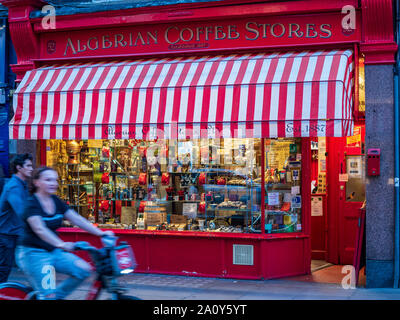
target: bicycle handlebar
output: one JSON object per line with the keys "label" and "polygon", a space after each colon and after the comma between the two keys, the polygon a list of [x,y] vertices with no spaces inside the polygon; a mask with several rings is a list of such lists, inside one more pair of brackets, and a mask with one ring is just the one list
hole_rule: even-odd
{"label": "bicycle handlebar", "polygon": [[[94,247],[87,242],[85,241],[79,241],[74,243],[74,250],[79,250],[95,252],[99,251],[99,249]],[[102,237],[101,235],[102,242],[104,247],[112,247],[116,246],[117,241],[118,237],[114,236],[104,235]]]}
{"label": "bicycle handlebar", "polygon": [[84,241],[79,241],[74,244],[74,250],[79,251],[81,250],[86,251],[98,251],[98,249],[90,245],[88,242]]}

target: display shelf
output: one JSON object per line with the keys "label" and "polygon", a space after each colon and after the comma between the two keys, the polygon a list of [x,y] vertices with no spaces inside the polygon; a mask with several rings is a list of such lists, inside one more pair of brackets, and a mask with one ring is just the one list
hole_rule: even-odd
{"label": "display shelf", "polygon": [[218,169],[222,171],[205,171],[209,168],[205,168],[203,169],[192,169],[191,171],[183,172],[166,171],[170,174],[196,174],[205,173],[208,175],[233,175],[244,178],[245,180],[246,176],[240,173],[236,172],[232,170],[226,169]]}
{"label": "display shelf", "polygon": [[[214,192],[220,194],[218,195],[224,194],[224,201],[236,201],[229,199],[229,194],[237,194],[238,196],[236,200],[247,206],[246,208],[232,207],[218,207],[212,208],[209,204],[216,204],[213,196],[207,200],[207,194],[205,203],[207,204],[204,216],[206,220],[217,218],[228,218],[223,216],[232,212],[231,216],[240,215],[243,217],[243,223],[242,227],[245,229],[254,227],[255,215],[260,215],[252,209],[259,189],[261,193],[261,181],[256,183],[257,176],[254,176],[250,171],[246,173],[239,172],[232,167],[232,165],[224,166],[217,165],[218,168],[207,167],[202,170],[205,171],[207,177],[206,182],[203,186],[205,192]],[[217,177],[222,177],[226,178],[226,184],[216,184]],[[244,196],[247,201],[240,201],[240,197]],[[216,182],[214,183],[210,183],[210,176]],[[248,203],[251,206],[247,207]]]}
{"label": "display shelf", "polygon": [[[58,170],[63,174],[60,174],[61,182],[59,185],[59,190],[61,198],[66,199],[66,203],[70,200],[69,206],[75,209],[80,214],[85,216],[92,213],[91,205],[89,204],[93,201],[88,200],[94,198],[94,192],[93,188],[94,184],[93,179],[93,169],[89,168],[78,163],[72,164],[64,163],[58,166]],[[86,201],[86,203],[82,205],[81,201]],[[70,201],[77,198],[81,200]],[[82,194],[84,198],[81,199]]]}
{"label": "display shelf", "polygon": [[265,210],[265,214],[268,215],[284,215],[282,214],[289,215],[294,213],[291,211],[271,211]]}
{"label": "display shelf", "polygon": [[179,203],[199,203],[203,201],[201,200],[160,200],[155,202],[166,203],[174,202]]}
{"label": "display shelf", "polygon": [[261,188],[261,185],[252,185],[248,186],[238,185],[231,185],[227,184],[223,185],[205,184],[202,186],[206,189],[207,188],[213,189],[211,188],[222,189],[238,189],[238,188],[242,189],[257,188],[257,187]]}
{"label": "display shelf", "polygon": [[117,175],[126,177],[137,178],[139,177],[139,174],[131,174],[124,172],[107,172],[111,175]]}
{"label": "display shelf", "polygon": [[90,185],[90,186],[94,184],[92,183],[86,183],[82,184],[60,184],[60,186],[81,186]]}
{"label": "display shelf", "polygon": [[97,198],[97,199],[94,200],[97,201],[130,201],[134,202],[132,201],[138,202],[142,201],[146,201],[148,200],[128,199],[117,199],[113,198],[109,199],[101,199]]}
{"label": "display shelf", "polygon": [[252,212],[252,210],[250,209],[246,209],[230,208],[216,208],[214,209],[210,208],[205,209],[208,211],[228,211],[245,212]]}

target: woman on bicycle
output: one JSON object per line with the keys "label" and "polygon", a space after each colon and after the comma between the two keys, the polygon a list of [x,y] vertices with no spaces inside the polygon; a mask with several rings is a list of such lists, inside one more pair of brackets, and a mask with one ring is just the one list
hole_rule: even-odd
{"label": "woman on bicycle", "polygon": [[[59,198],[55,194],[58,188],[58,174],[53,168],[43,167],[35,170],[32,176],[31,189],[32,196],[28,198],[26,207],[22,219],[24,223],[24,233],[19,242],[16,252],[16,263],[28,277],[34,289],[40,293],[38,298],[47,299],[63,299],[69,294],[90,275],[91,267],[87,262],[70,252],[74,249],[74,242],[65,242],[57,235],[56,230],[61,227],[63,219],[67,219],[73,224],[96,236],[113,235],[111,231],[103,232],[73,210]],[[56,288],[55,283],[55,272],[63,273],[70,276]]]}

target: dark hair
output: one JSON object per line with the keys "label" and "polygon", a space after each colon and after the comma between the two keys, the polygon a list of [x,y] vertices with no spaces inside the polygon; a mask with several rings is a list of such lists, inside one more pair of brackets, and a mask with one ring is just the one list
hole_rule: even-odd
{"label": "dark hair", "polygon": [[34,161],[32,155],[28,153],[23,153],[25,154],[17,154],[13,159],[11,163],[11,165],[13,173],[18,173],[17,165],[18,166],[23,167],[25,163],[26,160]]}
{"label": "dark hair", "polygon": [[35,193],[37,191],[37,187],[34,185],[34,181],[40,179],[42,173],[49,170],[56,171],[56,170],[50,167],[44,166],[35,169],[32,174],[32,176],[29,182],[29,190],[31,194]]}

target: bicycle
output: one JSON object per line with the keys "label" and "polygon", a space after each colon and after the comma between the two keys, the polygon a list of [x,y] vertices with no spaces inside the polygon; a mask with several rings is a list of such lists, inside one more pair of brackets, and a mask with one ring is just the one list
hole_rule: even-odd
{"label": "bicycle", "polygon": [[[104,236],[101,238],[103,247],[99,248],[91,246],[88,242],[80,241],[75,243],[74,247],[74,251],[87,251],[92,259],[97,275],[86,297],[86,300],[96,300],[99,296],[102,290],[107,290],[111,295],[111,300],[142,300],[134,296],[125,295],[127,289],[118,282],[119,277],[133,272],[136,266],[136,261],[131,246],[125,242],[121,242],[117,247],[117,237]],[[31,287],[17,282],[9,282],[0,284],[0,300],[37,300],[39,296],[38,292]]]}

